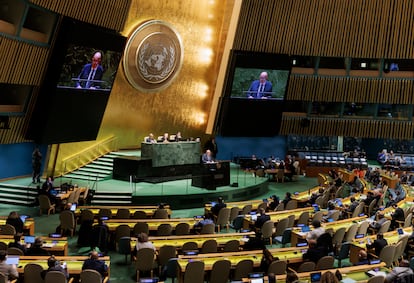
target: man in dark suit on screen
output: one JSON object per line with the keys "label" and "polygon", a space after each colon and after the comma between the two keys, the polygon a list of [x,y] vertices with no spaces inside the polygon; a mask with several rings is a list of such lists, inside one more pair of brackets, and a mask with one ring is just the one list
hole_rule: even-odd
{"label": "man in dark suit on screen", "polygon": [[79,88],[96,89],[101,87],[101,82],[104,71],[102,66],[100,65],[101,63],[102,54],[100,52],[96,52],[93,56],[91,60],[91,63],[86,64],[82,69],[78,77],[78,79],[76,83],[76,87]]}
{"label": "man in dark suit on screen", "polygon": [[248,90],[247,94],[248,98],[264,99],[273,97],[272,96],[272,84],[268,79],[268,73],[266,72],[262,72],[259,77],[259,80],[256,80],[252,82]]}

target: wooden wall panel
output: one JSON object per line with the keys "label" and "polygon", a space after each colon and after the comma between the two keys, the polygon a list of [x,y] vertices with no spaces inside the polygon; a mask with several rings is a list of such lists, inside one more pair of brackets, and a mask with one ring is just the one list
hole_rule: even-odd
{"label": "wooden wall panel", "polygon": [[49,54],[49,48],[41,47],[0,36],[0,56],[2,59],[2,64],[0,64],[0,82],[4,83],[34,85],[40,85],[41,81]]}
{"label": "wooden wall panel", "polygon": [[30,2],[34,4],[55,12],[59,14],[71,17],[83,21],[111,29],[119,31],[123,29],[124,25],[132,0],[65,0],[64,3],[62,1],[50,0],[30,0]]}
{"label": "wooden wall panel", "polygon": [[368,1],[360,0],[280,0],[276,1],[272,0],[244,0],[234,47],[239,50],[248,50],[322,56],[339,56],[369,58],[414,58],[414,54],[412,51],[414,15],[413,1],[399,0],[372,0]]}
{"label": "wooden wall panel", "polygon": [[343,77],[314,77],[295,75],[291,75],[286,99],[291,100],[346,102],[373,103],[396,104],[414,104],[413,87],[414,89],[414,81],[402,79],[386,79],[374,78],[352,77],[345,78]]}
{"label": "wooden wall panel", "polygon": [[414,124],[411,122],[400,122],[380,120],[347,119],[329,119],[309,118],[309,127],[303,127],[302,120],[306,118],[292,116],[283,114],[280,132],[281,135],[294,135],[337,136],[350,136],[366,138],[379,138],[402,139],[412,138],[414,131]]}
{"label": "wooden wall panel", "polygon": [[[21,84],[25,85],[40,86],[46,69],[50,51],[49,47],[43,47],[12,39],[5,37],[0,37],[0,56],[2,59],[2,64],[0,64],[0,83]],[[118,31],[122,31],[131,4],[131,0],[102,1],[98,0],[67,0],[63,2],[54,0],[30,0],[30,2],[51,11],[100,26]],[[36,100],[37,94],[33,94],[28,106],[27,115],[10,117],[10,125],[11,129],[3,130],[0,129],[0,143],[12,143],[27,142],[24,137],[33,106]]]}

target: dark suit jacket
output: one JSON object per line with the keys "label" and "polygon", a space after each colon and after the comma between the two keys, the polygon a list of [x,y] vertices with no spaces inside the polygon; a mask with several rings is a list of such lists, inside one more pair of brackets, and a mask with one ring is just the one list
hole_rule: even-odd
{"label": "dark suit jacket", "polygon": [[397,207],[392,215],[392,219],[394,220],[403,221],[405,220],[404,210],[399,207]]}
{"label": "dark suit jacket", "polygon": [[312,261],[316,263],[317,263],[319,259],[326,255],[323,247],[310,247],[307,251],[307,252],[303,254],[303,259],[306,260]]}
{"label": "dark suit jacket", "polygon": [[224,203],[219,203],[215,204],[211,209],[211,213],[212,211],[213,215],[216,215],[217,216],[219,212],[222,208],[226,207],[226,204]]}
{"label": "dark suit jacket", "polygon": [[[81,71],[81,72],[78,77],[78,79],[82,79],[82,81],[77,81],[76,86],[77,87],[82,86],[80,87],[85,88],[86,86],[87,81],[83,81],[83,80],[87,80],[91,71],[92,65],[91,63],[87,64],[86,64]],[[98,65],[97,70],[96,68],[95,74],[91,80],[102,80],[103,73],[104,71],[101,65]],[[100,88],[101,84],[97,82],[90,82],[89,87],[91,87]]]}
{"label": "dark suit jacket", "polygon": [[267,221],[270,220],[270,216],[265,214],[264,215],[260,215],[255,222],[255,227],[258,228],[262,228],[263,224]]}
{"label": "dark suit jacket", "polygon": [[260,92],[259,94],[258,92],[260,85],[260,81],[258,80],[254,80],[256,81],[253,81],[248,90],[247,96],[250,97],[258,98],[267,97],[271,97],[272,88],[272,84],[270,81],[266,81],[264,89],[264,93]]}
{"label": "dark suit jacket", "polygon": [[20,217],[16,217],[18,218],[7,218],[6,223],[11,225],[15,228],[16,232],[17,233],[21,233],[23,232],[23,228],[24,224]]}
{"label": "dark suit jacket", "polygon": [[88,259],[84,261],[82,268],[82,270],[88,269],[92,269],[97,271],[100,273],[102,277],[105,277],[107,270],[108,269],[107,266],[104,261],[100,260]]}
{"label": "dark suit jacket", "polygon": [[374,248],[375,252],[376,255],[379,256],[382,249],[388,244],[386,240],[384,239],[376,239],[371,245],[367,245],[367,248]]}

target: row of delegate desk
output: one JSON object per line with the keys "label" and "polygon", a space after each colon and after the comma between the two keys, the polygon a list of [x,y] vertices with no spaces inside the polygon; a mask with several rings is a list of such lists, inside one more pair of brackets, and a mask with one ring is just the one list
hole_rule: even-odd
{"label": "row of delegate desk", "polygon": [[[179,267],[179,277],[183,277],[188,263],[192,261],[200,261],[204,262],[204,267],[205,271],[211,271],[215,262],[221,260],[229,260],[231,264],[231,268],[234,269],[238,263],[244,260],[252,260],[253,266],[256,270],[260,267],[262,258],[263,250],[254,250],[252,251],[247,251],[223,253],[218,253],[202,254],[191,256],[180,255],[177,262]],[[371,270],[378,268],[382,268],[382,271],[388,271],[385,267],[385,263],[381,262],[381,263],[369,265],[362,265],[336,269],[346,278],[354,279],[356,281],[365,281],[369,279],[369,276],[365,272]],[[301,248],[278,248],[274,249],[269,249],[269,251],[273,256],[286,261],[290,264],[303,262],[302,256],[304,252]],[[297,273],[299,279],[309,279],[310,275],[309,271],[304,273]],[[276,275],[277,281],[285,281],[286,277],[286,273],[282,275]],[[249,282],[247,278],[244,282]]]}
{"label": "row of delegate desk", "polygon": [[[83,262],[90,257],[86,256],[56,256],[55,258],[61,262],[66,262],[68,272],[71,277],[75,276],[78,277],[82,270]],[[47,262],[49,256],[20,256],[19,263],[17,267],[17,271],[19,272],[19,277],[22,277],[24,274],[24,267],[28,264],[32,263],[39,264],[44,270],[48,269]],[[108,267],[108,277],[110,273],[110,256],[100,257],[100,260],[104,260]]]}
{"label": "row of delegate desk", "polygon": [[[372,270],[377,270],[377,269],[381,272],[389,272],[389,269],[385,268],[385,263],[378,263],[380,264],[367,265],[363,265],[347,267],[340,268],[334,269],[342,274],[343,280],[347,280],[349,282],[367,282],[370,277],[366,272]],[[302,273],[295,273],[298,277],[299,281],[311,282],[311,274],[314,272],[304,272]],[[277,275],[275,280],[284,282],[286,279],[286,275]],[[251,279],[243,278],[242,282],[249,283]],[[268,278],[266,275],[264,278],[264,283],[269,283]],[[332,270],[320,270],[321,274],[330,271],[332,272]]]}
{"label": "row of delegate desk", "polygon": [[[101,209],[110,209],[113,217],[117,214],[118,209],[128,209],[132,218],[135,212],[140,211],[144,212],[147,216],[149,218],[153,217],[154,214],[158,207],[159,206],[115,206],[117,207],[111,206],[80,206],[76,208],[75,213],[75,217],[78,218],[81,216],[82,210],[88,210],[92,212],[95,218],[97,218]],[[163,208],[168,212],[169,217],[171,217],[172,212],[171,208],[167,205]]]}
{"label": "row of delegate desk", "polygon": [[[23,228],[24,232],[24,234],[30,235],[34,235],[35,231],[35,222],[33,218],[26,218],[24,224]],[[5,225],[7,220],[7,216],[0,216],[0,226],[3,225]]]}
{"label": "row of delegate desk", "polygon": [[[227,241],[235,239],[240,241],[241,246],[246,242],[246,238],[254,235],[254,232],[247,233],[235,233],[221,234],[199,235],[173,236],[164,236],[150,237],[149,240],[153,242],[157,250],[166,245],[173,245],[179,250],[184,243],[189,241],[196,242],[200,249],[204,241],[214,238],[218,242],[219,246],[223,246]],[[215,261],[225,258],[230,260],[233,267],[240,261],[244,259],[252,259],[256,268],[260,265],[262,254],[262,250],[256,251],[245,251],[233,253],[205,254],[194,256],[180,256],[178,261],[180,268],[180,272],[184,274],[186,265],[191,260],[203,260],[206,265],[206,270],[210,270]],[[199,220],[192,218],[181,218],[179,219],[147,219],[143,220],[137,219],[133,220],[127,219],[111,219],[106,222],[111,232],[114,231],[118,225],[125,224],[132,228],[139,221],[147,222],[150,230],[156,230],[159,224],[166,223],[170,223],[174,228],[178,223],[187,222],[191,227]],[[294,229],[292,236],[292,248],[269,249],[274,256],[293,264],[302,262],[302,256],[305,251],[303,247],[296,247],[295,243],[304,239],[304,235],[298,230]],[[293,214],[297,220],[301,213],[306,212],[313,213],[313,207],[306,207],[293,210],[270,213],[272,220],[277,221],[288,216]],[[363,221],[367,218],[365,217],[359,217],[354,219],[347,219],[331,223],[324,223],[325,229],[331,228],[335,231],[341,227],[349,226],[349,223]],[[257,209],[257,206],[261,204],[264,200],[256,200],[252,201],[227,203],[227,207],[237,206],[252,205],[252,209]],[[298,199],[307,200],[311,194],[320,188],[316,187],[306,192],[295,195]],[[131,242],[131,247],[134,248],[136,239],[132,237]],[[211,209],[211,205],[206,204],[205,209],[207,213]],[[246,221],[250,223],[249,215],[246,215]],[[94,214],[98,214],[98,209],[95,208]],[[355,275],[360,271],[354,270]],[[296,241],[294,235],[296,234]]]}
{"label": "row of delegate desk", "polygon": [[[42,237],[43,243],[42,248],[43,248],[49,252],[50,254],[62,256],[67,256],[68,254],[68,242],[66,237],[54,238],[46,237]],[[12,235],[0,235],[0,242],[2,242],[6,244],[7,245],[12,242],[14,242],[14,236]],[[20,244],[25,245],[23,236]]]}

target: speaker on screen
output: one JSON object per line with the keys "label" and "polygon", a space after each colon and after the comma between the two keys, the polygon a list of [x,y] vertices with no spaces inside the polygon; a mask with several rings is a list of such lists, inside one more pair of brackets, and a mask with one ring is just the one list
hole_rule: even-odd
{"label": "speaker on screen", "polygon": [[117,32],[64,16],[57,30],[56,38],[52,47],[52,53],[45,78],[39,90],[38,97],[26,136],[27,138],[35,140],[37,143],[50,144],[95,140],[99,130],[119,64],[121,60],[126,42],[126,38]]}

